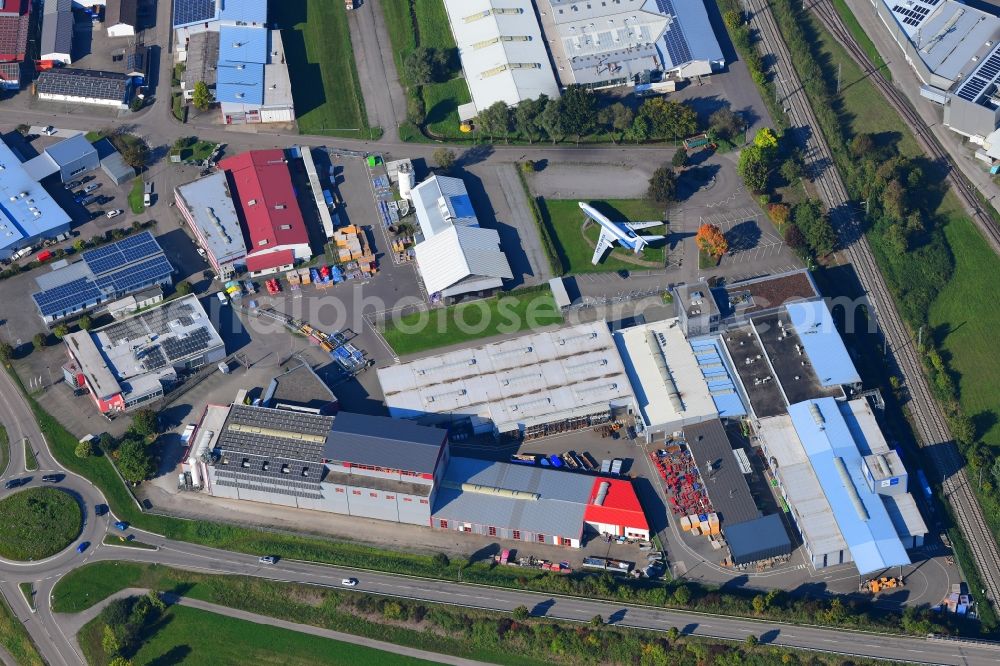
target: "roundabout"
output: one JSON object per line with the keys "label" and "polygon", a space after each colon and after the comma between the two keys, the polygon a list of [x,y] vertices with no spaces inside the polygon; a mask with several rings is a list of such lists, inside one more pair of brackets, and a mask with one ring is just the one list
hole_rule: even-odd
{"label": "roundabout", "polygon": [[59,489],[47,487],[32,487],[7,496],[0,501],[0,559],[23,562],[36,562],[58,554],[72,544],[83,528],[83,516],[80,506],[72,495]]}

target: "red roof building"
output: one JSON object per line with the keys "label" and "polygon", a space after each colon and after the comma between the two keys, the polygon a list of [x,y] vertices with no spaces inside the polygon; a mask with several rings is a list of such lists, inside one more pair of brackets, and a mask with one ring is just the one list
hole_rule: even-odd
{"label": "red roof building", "polygon": [[0,0],[0,62],[8,62],[23,61],[25,57],[28,33],[31,4],[30,0]]}
{"label": "red roof building", "polygon": [[286,160],[283,151],[276,149],[246,152],[220,161],[218,167],[225,171],[237,212],[247,236],[247,265],[252,274],[266,274],[284,267],[297,260],[309,260],[312,256],[304,220],[296,198]]}
{"label": "red roof building", "polygon": [[594,483],[584,515],[584,521],[596,529],[599,533],[649,540],[650,536],[649,527],[640,503],[630,480],[606,478],[597,478]]}

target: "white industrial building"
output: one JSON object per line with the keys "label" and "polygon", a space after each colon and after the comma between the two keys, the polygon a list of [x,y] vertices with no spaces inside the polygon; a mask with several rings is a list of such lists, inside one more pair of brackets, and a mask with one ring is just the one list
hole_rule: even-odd
{"label": "white industrial building", "polygon": [[680,430],[687,426],[722,417],[739,417],[746,413],[739,395],[741,390],[734,381],[735,373],[728,368],[728,359],[722,356],[712,340],[701,340],[695,345],[686,339],[677,318],[622,329],[614,333],[614,338],[634,391],[638,413],[642,420],[647,441],[651,441],[655,436]]}
{"label": "white industrial building", "polygon": [[544,94],[551,98],[558,97],[560,93],[531,0],[443,0],[475,109],[459,111],[464,120],[472,117],[500,100],[509,106],[515,106],[522,100],[535,99]]}
{"label": "white industrial building", "polygon": [[70,68],[60,68],[40,72],[35,84],[38,99],[76,104],[85,104],[108,107],[123,110],[128,110],[132,92],[132,82],[129,76],[116,72]]}
{"label": "white industrial building", "polygon": [[138,0],[106,0],[104,21],[109,38],[122,37],[135,37],[138,24]]}
{"label": "white industrial building", "polygon": [[634,399],[629,380],[606,323],[600,321],[526,335],[469,349],[457,350],[380,369],[378,373],[386,404],[392,416],[428,423],[468,422],[478,432],[521,435],[528,438],[585,428],[608,421],[613,415],[634,411]]}
{"label": "white industrial building", "polygon": [[415,245],[414,251],[418,268],[428,294],[433,298],[448,298],[472,293],[485,294],[501,288],[505,279],[512,279],[513,275],[506,257],[501,248],[498,231],[480,226],[464,183],[461,179],[435,175],[410,191],[422,238]]}
{"label": "white industrial building", "polygon": [[790,405],[788,414],[761,419],[757,430],[765,456],[802,538],[810,564],[817,569],[853,561],[862,575],[910,563],[906,550],[922,546],[927,529],[913,498],[907,491],[907,475],[898,455],[889,449],[867,400],[836,401],[830,397]]}
{"label": "white industrial building", "polygon": [[543,27],[562,85],[579,84],[597,88],[628,84],[646,87],[650,85],[652,73],[654,86],[656,77],[678,81],[709,75],[725,67],[725,59],[711,26],[703,0],[616,0],[599,2],[591,0],[540,0],[538,4]]}
{"label": "white industrial building", "polygon": [[1000,141],[996,131],[1000,123],[1000,99],[997,94],[1000,77],[1000,17],[955,0],[869,0],[874,10],[897,44],[922,83],[921,96],[943,106],[943,125],[969,138],[975,144],[987,144],[988,148],[976,156],[987,161],[1000,159]]}

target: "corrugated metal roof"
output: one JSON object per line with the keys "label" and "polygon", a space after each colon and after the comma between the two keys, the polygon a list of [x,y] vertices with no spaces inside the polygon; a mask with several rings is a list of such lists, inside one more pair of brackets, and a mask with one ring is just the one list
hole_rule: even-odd
{"label": "corrugated metal roof", "polygon": [[[585,521],[610,525],[616,525],[646,530],[649,526],[631,480],[598,477],[594,479],[584,517]],[[600,497],[602,489],[606,489],[600,505],[594,501]]]}
{"label": "corrugated metal roof", "polygon": [[[43,186],[30,176],[18,158],[4,142],[0,139],[0,253],[20,243],[25,238],[48,236],[50,231],[70,224],[71,218],[48,193]],[[20,193],[27,193],[23,198]]]}
{"label": "corrugated metal roof", "polygon": [[225,102],[252,105],[262,105],[264,96],[264,88],[263,79],[264,65],[256,63],[236,63],[229,61],[220,61],[218,66],[215,97],[218,102]]}
{"label": "corrugated metal roof", "polygon": [[687,445],[705,483],[709,497],[722,522],[723,530],[728,526],[757,519],[760,515],[745,478],[741,470],[728,437],[720,420],[714,419],[702,423],[685,426],[684,433]]}
{"label": "corrugated metal roof", "polygon": [[[443,176],[433,176],[411,190],[415,211],[422,234],[425,240],[453,226],[478,226],[478,220],[469,200],[468,193],[463,181],[459,178]],[[456,208],[455,202],[460,203]]]}
{"label": "corrugated metal roof", "polygon": [[56,54],[72,54],[74,23],[74,18],[71,10],[72,0],[46,0],[42,20],[42,28],[40,46],[40,56]]}
{"label": "corrugated metal roof", "polygon": [[222,170],[213,174],[178,187],[176,191],[198,228],[199,234],[209,245],[208,250],[219,263],[227,263],[238,260],[246,256],[247,250],[239,220],[233,200],[227,190],[226,175]]}
{"label": "corrugated metal roof", "polygon": [[[443,519],[456,523],[468,522],[481,525],[512,529],[550,536],[579,537],[582,533],[586,507],[594,481],[591,476],[469,458],[453,457],[448,466],[442,484],[437,493],[432,512],[434,521]],[[462,484],[471,484],[491,488],[517,491],[537,495],[537,499],[522,499],[486,492],[464,491],[457,487]]]}
{"label": "corrugated metal roof", "polygon": [[608,409],[610,405],[629,405],[633,400],[632,389],[606,323],[597,321],[550,331],[541,331],[474,348],[451,351],[379,369],[378,375],[391,415],[413,419],[425,414],[448,414],[478,416],[498,424],[511,425],[565,418],[572,410]]}
{"label": "corrugated metal roof", "polygon": [[534,99],[543,94],[553,98],[559,96],[560,92],[551,66],[533,4],[530,0],[445,0],[445,6],[473,101],[480,112],[500,100],[512,107],[525,99]]}
{"label": "corrugated metal roof", "polygon": [[250,241],[249,251],[308,244],[308,235],[293,187],[283,151],[275,149],[246,152],[220,161],[218,166],[227,173],[233,188],[232,195],[245,220]]}
{"label": "corrugated metal roof", "polygon": [[860,377],[837,329],[824,300],[790,303],[784,306],[821,385],[827,387],[861,382]]}
{"label": "corrugated metal roof", "polygon": [[220,18],[224,20],[239,21],[261,24],[265,23],[267,18],[267,0],[222,0]]}
{"label": "corrugated metal roof", "polygon": [[417,244],[414,249],[416,260],[428,294],[442,292],[471,276],[482,276],[495,278],[502,279],[512,279],[513,275],[506,257],[500,248],[499,234],[495,230],[478,227],[453,227]]}
{"label": "corrugated metal roof", "polygon": [[335,419],[324,448],[324,457],[328,460],[396,469],[424,474],[433,474],[447,435],[445,430],[380,416],[341,412]]}
{"label": "corrugated metal roof", "polygon": [[97,151],[91,142],[87,140],[85,134],[81,133],[62,140],[44,149],[46,154],[60,167],[68,165],[76,161],[89,156],[97,157]]}
{"label": "corrugated metal roof", "polygon": [[224,61],[266,64],[268,55],[268,30],[260,27],[231,26],[225,25],[220,28],[219,35],[219,60]]}
{"label": "corrugated metal roof", "polygon": [[831,505],[840,530],[850,549],[858,569],[861,574],[910,563],[910,559],[898,537],[881,498],[869,490],[863,476],[861,455],[836,401],[831,398],[823,398],[789,405],[789,412],[793,425],[825,494]]}
{"label": "corrugated metal roof", "polygon": [[788,534],[780,515],[772,514],[749,521],[723,528],[724,535],[729,546],[733,561],[738,564],[760,560],[764,558],[790,554],[792,549]]}

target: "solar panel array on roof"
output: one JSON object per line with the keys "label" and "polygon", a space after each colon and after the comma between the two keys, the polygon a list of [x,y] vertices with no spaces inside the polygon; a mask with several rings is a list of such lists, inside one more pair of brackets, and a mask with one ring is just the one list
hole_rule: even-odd
{"label": "solar panel array on roof", "polygon": [[123,74],[104,71],[63,68],[58,70],[51,70],[40,73],[37,82],[37,93],[122,101],[125,101],[129,78]]}
{"label": "solar panel array on roof", "polygon": [[1000,76],[1000,44],[992,50],[975,71],[962,85],[958,90],[956,94],[961,98],[971,102],[976,102],[985,88],[991,84],[995,84]]}
{"label": "solar panel array on roof", "polygon": [[[919,5],[914,5],[911,3],[906,6],[898,5],[893,6],[892,11],[900,16],[900,20],[905,24],[916,27],[926,18],[930,10]],[[927,0],[929,4],[936,4],[938,0]]]}
{"label": "solar panel array on roof", "polygon": [[57,316],[75,311],[161,282],[173,274],[173,269],[152,234],[146,231],[116,242],[83,253],[84,277],[79,277],[80,271],[67,271],[67,275],[73,275],[74,279],[34,294],[33,298],[43,317]]}
{"label": "solar panel array on roof", "polygon": [[266,457],[280,457],[321,463],[324,458],[323,452],[326,436],[333,422],[332,417],[234,404],[219,443],[220,448],[227,451],[240,452]]}
{"label": "solar panel array on roof", "polygon": [[33,295],[35,302],[44,315],[71,310],[81,305],[96,303],[102,296],[101,292],[89,279],[81,278]]}
{"label": "solar panel array on roof", "polygon": [[692,57],[690,48],[679,23],[676,19],[677,14],[674,8],[672,0],[656,0],[657,7],[660,12],[675,18],[668,27],[664,35],[664,39],[672,64],[679,65],[691,61]]}
{"label": "solar panel array on roof", "polygon": [[215,16],[215,0],[174,0],[173,11],[173,24],[175,27],[192,23],[212,20]]}
{"label": "solar panel array on roof", "polygon": [[207,328],[202,327],[183,337],[169,337],[164,339],[161,345],[165,353],[172,363],[176,362],[186,357],[191,356],[203,351],[208,348],[213,340],[213,337]]}

